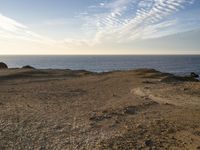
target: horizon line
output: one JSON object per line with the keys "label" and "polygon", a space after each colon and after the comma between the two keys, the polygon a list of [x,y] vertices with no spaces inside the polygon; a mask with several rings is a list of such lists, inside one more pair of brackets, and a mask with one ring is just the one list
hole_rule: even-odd
{"label": "horizon line", "polygon": [[156,55],[161,56],[165,56],[170,55],[168,56],[175,55],[200,55],[200,53],[198,54],[190,53],[192,54],[0,54],[0,56],[154,56]]}

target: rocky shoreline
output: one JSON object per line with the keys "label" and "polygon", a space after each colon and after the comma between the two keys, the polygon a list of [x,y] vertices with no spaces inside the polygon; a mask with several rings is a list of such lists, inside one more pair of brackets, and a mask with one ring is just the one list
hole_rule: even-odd
{"label": "rocky shoreline", "polygon": [[30,66],[19,69],[0,69],[0,149],[70,149],[86,149],[90,150],[99,149],[99,150],[106,149],[128,149],[179,149],[183,150],[190,149],[200,149],[200,83],[194,76],[182,77],[175,76],[171,74],[159,72],[153,69],[141,69],[125,71],[118,71],[102,73],[95,73],[82,70],[78,70],[36,69]]}
{"label": "rocky shoreline", "polygon": [[[180,81],[178,80],[183,81],[195,81],[199,80],[200,82],[200,77],[197,73],[193,72],[191,72],[190,75],[184,76],[176,76],[172,74],[166,73],[167,77],[167,78],[163,80],[167,81]],[[76,70],[64,69],[75,73],[76,72],[80,73],[83,72],[81,73],[97,74],[102,74],[102,72],[98,73],[96,72],[92,72],[85,70]],[[22,66],[21,69],[27,69],[35,70],[36,68],[32,66],[28,65],[24,66]],[[7,64],[6,64],[2,62],[0,62],[0,69],[8,69],[8,68]],[[117,71],[110,71],[108,72],[103,72],[103,74],[106,73],[110,73],[115,72]],[[154,69],[148,69],[146,70],[151,70],[156,72],[160,72]],[[19,69],[21,68],[9,68],[12,69]],[[57,70],[55,69],[45,69],[48,70]],[[143,70],[141,69],[135,69],[138,70]],[[63,69],[58,69],[61,70],[65,70]],[[39,68],[38,70],[40,70]],[[45,70],[44,68],[43,70]]]}

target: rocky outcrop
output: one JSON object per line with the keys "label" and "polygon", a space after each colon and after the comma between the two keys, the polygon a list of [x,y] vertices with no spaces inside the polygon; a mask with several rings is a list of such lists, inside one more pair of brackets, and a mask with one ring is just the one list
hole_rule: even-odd
{"label": "rocky outcrop", "polygon": [[8,67],[5,63],[1,62],[0,63],[0,69],[8,69]]}
{"label": "rocky outcrop", "polygon": [[199,75],[194,72],[191,72],[190,76],[194,78],[199,78]]}
{"label": "rocky outcrop", "polygon": [[198,79],[195,78],[191,76],[182,76],[184,77],[180,76],[176,76],[172,75],[173,76],[168,76],[162,79],[161,82],[198,82]]}
{"label": "rocky outcrop", "polygon": [[25,66],[23,66],[22,69],[36,69],[34,67],[27,65]]}

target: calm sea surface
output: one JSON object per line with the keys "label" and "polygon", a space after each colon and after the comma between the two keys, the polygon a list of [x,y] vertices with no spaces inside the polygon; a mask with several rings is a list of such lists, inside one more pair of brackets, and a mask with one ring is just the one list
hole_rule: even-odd
{"label": "calm sea surface", "polygon": [[183,75],[189,74],[191,72],[195,72],[200,74],[200,55],[174,56],[139,56],[132,55],[128,56],[0,56],[0,62],[5,62],[9,67],[13,68],[17,67],[21,67],[25,65],[29,65],[33,66],[37,68],[45,68],[68,69],[72,69],[77,70],[81,69],[98,72],[117,70],[126,70],[140,68],[152,68],[156,69],[160,71]]}

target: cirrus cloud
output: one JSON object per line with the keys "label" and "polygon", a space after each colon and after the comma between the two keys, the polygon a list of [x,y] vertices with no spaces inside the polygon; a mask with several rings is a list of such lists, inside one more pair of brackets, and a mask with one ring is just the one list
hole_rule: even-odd
{"label": "cirrus cloud", "polygon": [[107,10],[100,13],[95,14],[91,16],[86,16],[86,25],[93,27],[94,33],[94,42],[101,43],[107,41],[123,42],[132,41],[138,39],[144,39],[157,37],[161,36],[165,36],[174,32],[170,31],[166,32],[166,29],[173,26],[177,23],[177,19],[166,19],[168,17],[182,9],[183,9],[194,2],[194,0],[133,0],[116,0],[108,3],[104,2],[103,8]]}

